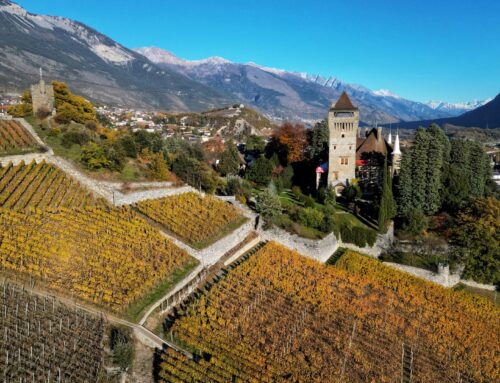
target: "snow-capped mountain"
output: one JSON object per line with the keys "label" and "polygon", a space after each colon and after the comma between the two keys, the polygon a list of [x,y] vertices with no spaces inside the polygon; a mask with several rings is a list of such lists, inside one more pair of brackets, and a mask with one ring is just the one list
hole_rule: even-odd
{"label": "snow-capped mountain", "polygon": [[220,57],[214,57],[198,60],[185,60],[159,48],[142,48],[135,51],[129,49],[82,23],[61,17],[32,14],[11,1],[0,0],[0,92],[22,91],[39,78],[39,67],[43,68],[45,78],[65,81],[76,91],[95,101],[126,106],[155,109],[198,111],[240,102],[248,104],[274,119],[300,120],[312,122],[324,118],[331,103],[337,99],[343,90],[348,91],[353,101],[360,109],[362,121],[368,123],[391,123],[447,117],[460,114],[464,109],[435,104],[430,105],[405,99],[385,89],[373,91],[361,85],[347,83],[333,76],[328,77],[267,67],[252,63],[235,63]]}
{"label": "snow-capped mountain", "polygon": [[139,48],[134,50],[148,58],[155,63],[160,63],[173,65],[190,66],[198,66],[207,64],[220,65],[228,63],[232,63],[224,58],[215,56],[200,60],[188,60],[180,58],[176,56],[172,53],[166,50],[160,48],[154,47],[149,47],[145,48]]}
{"label": "snow-capped mountain", "polygon": [[373,91],[361,85],[347,83],[333,76],[327,77],[300,72],[291,72],[281,69],[262,66],[255,63],[237,63],[218,57],[192,61],[179,58],[172,53],[155,47],[135,49],[162,68],[173,69],[197,81],[238,98],[276,119],[298,119],[309,121],[324,118],[330,105],[344,89],[348,91],[354,103],[359,105],[362,121],[369,123],[396,123],[400,121],[408,121],[446,117],[460,114],[449,110],[434,109],[426,104],[405,99],[385,89]]}
{"label": "snow-capped mountain", "polygon": [[456,115],[458,115],[477,108],[484,105],[492,100],[492,98],[488,98],[488,99],[480,101],[479,100],[475,100],[467,102],[455,103],[450,103],[442,101],[430,101],[426,103],[430,107],[435,110],[448,111]]}
{"label": "snow-capped mountain", "polygon": [[39,67],[43,68],[44,76],[48,81],[53,79],[67,82],[76,92],[84,95],[94,101],[127,106],[176,110],[204,110],[212,107],[225,105],[233,100],[208,87],[167,68],[160,68],[145,57],[119,44],[108,37],[81,23],[62,17],[31,14],[17,4],[4,0],[0,0],[0,91],[22,91],[39,78]]}

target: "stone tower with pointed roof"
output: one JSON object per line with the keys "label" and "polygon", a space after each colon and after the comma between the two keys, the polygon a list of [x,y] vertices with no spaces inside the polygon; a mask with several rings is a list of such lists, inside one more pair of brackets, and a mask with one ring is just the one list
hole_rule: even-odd
{"label": "stone tower with pointed roof", "polygon": [[328,184],[334,186],[338,191],[338,187],[342,185],[348,185],[355,176],[356,146],[356,139],[358,134],[359,120],[359,112],[358,108],[354,106],[346,92],[344,91],[336,103],[331,106],[328,116],[329,136],[329,155],[328,178]]}

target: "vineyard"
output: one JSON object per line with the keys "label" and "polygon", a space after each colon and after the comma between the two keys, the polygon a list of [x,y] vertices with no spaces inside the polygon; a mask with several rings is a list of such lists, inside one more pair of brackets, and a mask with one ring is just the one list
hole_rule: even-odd
{"label": "vineyard", "polygon": [[[500,380],[500,310],[488,301],[460,294],[423,282],[421,287],[411,276],[395,271],[387,272],[385,267],[373,260],[366,260],[361,256],[349,252],[345,255],[362,275],[316,262],[271,242],[212,286],[204,289],[191,304],[180,307],[165,323],[165,336],[178,342],[195,353],[193,360],[168,348],[162,353],[158,374],[161,382],[417,382],[421,383],[476,382],[493,382]],[[348,261],[340,259],[341,266]]]}
{"label": "vineyard", "polygon": [[93,304],[117,311],[124,309],[163,282],[178,270],[193,262],[192,257],[165,238],[145,221],[137,216],[130,208],[115,208],[87,207],[78,209],[57,208],[43,210],[33,209],[22,211],[0,208],[0,269],[24,276],[33,277],[47,287],[84,300]]}
{"label": "vineyard", "polygon": [[142,201],[135,206],[139,211],[164,227],[170,232],[185,242],[197,248],[202,248],[207,246],[223,236],[233,230],[244,222],[245,218],[237,208],[232,205],[212,196],[202,196],[193,192],[178,195],[155,200]]}
{"label": "vineyard", "polygon": [[2,382],[70,382],[74,383],[85,382],[96,382],[102,362],[104,321],[78,309],[66,306],[55,300],[30,293],[13,285],[4,283],[0,288],[1,302],[0,316],[1,320],[0,334],[0,378]]}
{"label": "vineyard", "polygon": [[103,199],[96,200],[90,192],[89,192],[76,181],[70,177],[53,165],[43,162],[37,163],[33,161],[27,165],[23,161],[15,166],[10,163],[4,167],[0,167],[0,207],[15,209],[23,209],[29,207],[41,208],[52,207],[80,207],[97,204],[100,205],[106,204]]}
{"label": "vineyard", "polygon": [[0,155],[21,153],[29,150],[33,150],[37,145],[37,143],[31,135],[22,125],[15,121],[9,120],[4,120],[0,119]]}

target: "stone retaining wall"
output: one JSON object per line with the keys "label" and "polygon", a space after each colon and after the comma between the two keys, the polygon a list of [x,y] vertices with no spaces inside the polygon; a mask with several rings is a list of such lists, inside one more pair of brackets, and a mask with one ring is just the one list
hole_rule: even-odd
{"label": "stone retaining wall", "polygon": [[339,247],[344,247],[373,257],[378,258],[383,251],[389,247],[393,240],[394,236],[394,230],[392,222],[387,233],[383,235],[378,234],[374,246],[368,246],[360,248],[353,244],[343,242],[332,233],[320,240],[315,240],[303,238],[295,234],[292,234],[282,229],[275,227],[269,230],[259,230],[260,235],[267,240],[272,240],[280,243],[287,247],[297,251],[304,255],[322,262],[326,262]]}
{"label": "stone retaining wall", "polygon": [[401,271],[403,271],[415,276],[446,287],[453,287],[460,283],[472,287],[492,291],[496,291],[496,286],[478,283],[473,281],[461,279],[459,273],[449,273],[449,267],[440,265],[438,274],[428,270],[410,266],[389,262],[385,262],[383,263]]}
{"label": "stone retaining wall", "polygon": [[148,190],[141,191],[124,194],[115,190],[111,192],[114,194],[114,205],[128,205],[136,203],[144,200],[157,199],[179,194],[190,192],[196,192],[198,191],[190,186],[184,186],[176,188],[168,188]]}
{"label": "stone retaining wall", "polygon": [[271,228],[273,229],[265,230],[259,230],[259,233],[263,239],[277,242],[304,255],[322,262],[326,262],[339,247],[339,242],[333,233],[331,233],[321,240],[315,240],[303,238],[295,234],[291,234],[284,230],[276,227]]}
{"label": "stone retaining wall", "polygon": [[441,285],[446,287],[450,287],[454,286],[460,282],[460,276],[456,274],[450,274],[449,272],[437,273],[428,270],[410,266],[389,262],[385,262],[383,263],[392,267],[418,277]]}

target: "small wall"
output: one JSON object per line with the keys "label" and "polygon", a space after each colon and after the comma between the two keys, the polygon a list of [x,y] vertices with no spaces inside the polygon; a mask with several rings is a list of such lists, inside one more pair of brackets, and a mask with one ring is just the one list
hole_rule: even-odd
{"label": "small wall", "polygon": [[389,228],[385,234],[378,234],[375,244],[372,246],[366,246],[362,248],[350,243],[345,243],[339,240],[339,246],[368,255],[372,257],[377,258],[385,251],[390,248],[394,240],[394,225],[391,221]]}
{"label": "small wall", "polygon": [[332,233],[320,240],[314,240],[303,238],[295,234],[292,234],[282,229],[275,227],[267,231],[259,230],[259,232],[264,239],[276,241],[291,249],[295,250],[304,255],[322,262],[326,262],[334,253],[340,247],[344,247],[373,257],[378,258],[385,249],[389,248],[394,238],[394,227],[392,222],[386,234],[378,234],[374,246],[367,246],[362,248],[350,243],[344,243]]}
{"label": "small wall", "polygon": [[390,262],[385,262],[383,263],[392,267],[418,277],[441,285],[445,287],[452,287],[460,282],[460,276],[457,274],[450,274],[449,272],[443,271],[440,273],[435,273],[431,271],[424,269],[419,268]]}
{"label": "small wall", "polygon": [[303,238],[295,234],[291,234],[284,230],[276,227],[273,227],[272,229],[264,231],[265,230],[259,230],[261,237],[267,240],[276,241],[289,248],[295,250],[301,254],[317,260],[321,262],[326,262],[339,247],[339,242],[333,233],[331,233],[321,240],[314,240]]}
{"label": "small wall", "polygon": [[127,205],[135,203],[140,201],[153,199],[157,199],[169,196],[174,195],[190,192],[198,192],[190,186],[184,186],[177,188],[169,188],[148,190],[128,193],[124,194],[118,191],[114,191],[114,197],[115,205]]}
{"label": "small wall", "polygon": [[482,289],[491,291],[495,291],[496,290],[496,286],[495,285],[491,285],[479,283],[471,280],[465,280],[461,279],[460,282],[461,283],[470,287]]}

